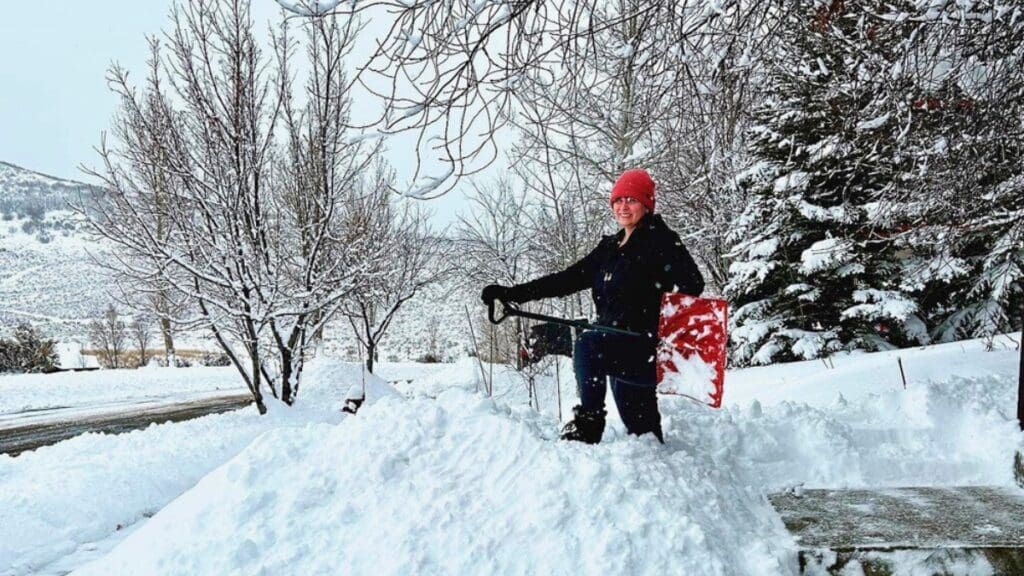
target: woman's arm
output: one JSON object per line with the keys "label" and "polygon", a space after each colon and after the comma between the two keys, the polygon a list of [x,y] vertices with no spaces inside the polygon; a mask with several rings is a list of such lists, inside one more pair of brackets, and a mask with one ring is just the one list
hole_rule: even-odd
{"label": "woman's arm", "polygon": [[514,302],[527,302],[540,299],[565,296],[592,287],[595,269],[599,264],[599,255],[603,246],[607,240],[605,239],[585,257],[562,271],[547,275],[525,283],[513,286],[509,290],[509,299]]}

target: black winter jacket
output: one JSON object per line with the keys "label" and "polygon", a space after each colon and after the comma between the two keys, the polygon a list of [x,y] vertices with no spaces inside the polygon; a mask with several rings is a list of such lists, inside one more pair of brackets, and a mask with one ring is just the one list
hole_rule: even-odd
{"label": "black winter jacket", "polygon": [[562,271],[511,287],[508,299],[518,302],[526,302],[539,299],[565,296],[590,287],[596,307],[599,324],[647,334],[654,338],[657,334],[662,293],[676,291],[699,297],[705,286],[702,276],[678,235],[667,226],[660,215],[648,213],[639,221],[625,246],[618,246],[625,233],[622,229],[616,235],[605,236],[594,250],[581,260]]}

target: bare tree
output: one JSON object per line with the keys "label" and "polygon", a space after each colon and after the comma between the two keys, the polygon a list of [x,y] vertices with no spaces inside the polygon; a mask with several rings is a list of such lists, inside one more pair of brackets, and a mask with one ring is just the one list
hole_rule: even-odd
{"label": "bare tree", "polygon": [[[369,12],[380,18],[386,9],[392,18],[391,28],[356,78],[366,90],[384,99],[384,112],[366,123],[385,135],[410,130],[418,133],[415,177],[420,183],[404,193],[421,197],[437,196],[452,188],[460,177],[477,172],[501,156],[503,140],[515,126],[523,144],[511,159],[518,171],[525,156],[558,172],[576,172],[574,180],[596,190],[605,190],[624,168],[642,166],[652,171],[659,184],[660,211],[682,233],[715,287],[723,285],[727,269],[725,232],[747,198],[742,187],[733,185],[734,176],[750,165],[744,139],[751,111],[760,97],[760,58],[769,51],[782,15],[792,8],[785,2],[677,0],[563,0],[554,3],[532,0],[507,4],[465,0],[443,3],[415,0],[396,6],[385,0],[355,3],[278,0],[287,10],[304,15],[327,11],[349,14]],[[532,185],[551,190],[557,185],[543,167],[536,167]],[[427,174],[437,162],[448,167],[437,174]]]}
{"label": "bare tree", "polygon": [[517,191],[510,179],[503,179],[485,187],[473,183],[473,190],[468,199],[472,207],[467,216],[460,217],[456,232],[461,271],[472,281],[480,285],[491,283],[513,283],[524,280],[528,273],[530,243],[529,234],[530,224],[529,213],[532,207],[527,195],[521,190]]}
{"label": "bare tree", "polygon": [[[112,68],[109,83],[122,99],[122,113],[113,126],[119,147],[101,146],[104,170],[89,172],[104,180],[109,192],[97,199],[100,209],[85,213],[93,231],[119,247],[118,268],[130,278],[151,282],[190,302],[190,308],[173,322],[185,327],[208,329],[247,384],[261,413],[265,413],[264,386],[288,405],[295,401],[309,339],[338,310],[342,300],[361,280],[362,261],[374,253],[349,226],[343,207],[346,190],[333,180],[305,178],[298,167],[314,156],[320,158],[319,173],[334,176],[336,165],[350,166],[348,153],[332,144],[342,141],[343,123],[334,120],[344,99],[330,89],[306,91],[308,105],[323,111],[323,122],[314,114],[297,114],[293,107],[288,63],[293,47],[285,30],[276,39],[278,74],[273,76],[254,36],[248,3],[230,0],[198,0],[174,6],[166,39],[169,55],[163,58],[154,47],[154,65],[142,97],[129,82],[126,70]],[[309,41],[321,42],[322,50],[310,52],[314,69],[329,72],[310,81],[314,87],[338,81],[341,68],[334,61],[342,35],[325,34],[332,16],[306,22],[314,28]],[[274,138],[284,128],[290,135],[288,158],[284,160]],[[145,171],[156,171],[168,186],[155,187]],[[295,198],[305,196],[313,210],[298,211]]]}
{"label": "bare tree", "polygon": [[[559,58],[529,69],[516,89],[518,109],[513,118],[522,138],[512,157],[517,171],[541,190],[585,185],[593,192],[606,191],[623,169],[641,166],[651,171],[658,182],[658,210],[690,240],[690,247],[718,285],[725,279],[725,231],[742,206],[742,189],[726,185],[745,164],[744,135],[760,79],[752,62],[758,61],[773,39],[770,24],[778,11],[771,3],[726,3],[721,13],[706,21],[706,27],[681,37],[676,29],[678,21],[645,1],[619,0],[599,5],[591,16],[596,23],[586,53],[573,46],[558,49]],[[674,8],[683,12],[699,12],[704,2],[678,2]],[[563,59],[573,64],[565,71]],[[561,183],[553,175],[563,174]]]}
{"label": "bare tree", "polygon": [[131,338],[136,347],[138,354],[137,366],[142,367],[147,365],[148,361],[148,347],[152,336],[151,327],[149,321],[145,318],[136,317],[133,321],[129,328]]}
{"label": "bare tree", "polygon": [[367,242],[383,249],[372,265],[376,273],[373,280],[363,283],[352,292],[344,311],[356,337],[366,354],[366,368],[372,374],[379,344],[402,305],[416,296],[425,288],[445,277],[453,268],[448,257],[448,243],[430,230],[427,221],[428,214],[419,206],[412,205],[408,199],[399,200],[390,190],[389,184],[393,177],[387,167],[380,162],[377,167],[375,176],[364,195],[353,203],[367,224]]}
{"label": "bare tree", "polygon": [[[529,240],[526,255],[530,269],[539,273],[551,273],[562,270],[581,259],[594,248],[603,233],[609,232],[612,221],[609,215],[606,187],[577,163],[553,163],[551,150],[544,148],[534,150],[540,157],[532,156],[530,151],[518,148],[514,170],[530,195],[532,207],[527,213],[525,237]],[[584,292],[550,302],[553,311],[570,316],[588,315],[591,311],[590,300]]]}
{"label": "bare tree", "polygon": [[[136,108],[124,107],[113,128],[114,135],[127,147],[143,151],[155,161],[133,165],[135,182],[146,194],[147,207],[136,214],[138,219],[147,219],[154,236],[159,242],[174,242],[169,211],[177,194],[171,188],[181,183],[165,170],[167,149],[155,138],[161,131],[136,129],[141,126],[157,127],[170,120],[169,116],[170,106],[162,87],[161,68],[161,44],[156,38],[149,38],[150,56],[147,63],[148,75],[146,88]],[[184,312],[188,305],[187,300],[158,275],[144,276],[133,272],[140,268],[159,268],[159,261],[139,262],[149,256],[138,253],[120,253],[118,261],[111,262],[106,256],[95,260],[97,264],[108,269],[112,274],[118,289],[114,296],[121,305],[144,316],[154,316],[158,319],[166,366],[175,366],[174,320]],[[84,211],[97,206],[79,207]]]}
{"label": "bare tree", "polygon": [[[479,288],[492,283],[507,285],[525,281],[531,273],[531,212],[534,206],[526,192],[515,188],[512,180],[502,179],[490,185],[482,186],[474,184],[468,200],[474,208],[461,218],[456,229],[456,244],[459,255],[459,272],[472,284]],[[475,320],[481,324],[480,353],[491,361],[515,363],[525,327],[520,319],[494,327],[481,314]]]}
{"label": "bare tree", "polygon": [[[499,157],[499,138],[515,113],[545,86],[556,86],[560,94],[595,94],[612,85],[626,89],[646,71],[659,73],[647,75],[647,82],[661,87],[660,91],[638,91],[628,97],[638,105],[618,119],[623,127],[635,126],[618,148],[604,150],[606,155],[628,159],[630,141],[643,130],[643,123],[664,117],[679,125],[681,119],[666,117],[684,97],[696,90],[711,91],[714,83],[694,72],[723,70],[721,54],[732,52],[738,61],[758,50],[760,37],[750,33],[764,27],[769,13],[786,4],[781,2],[671,0],[635,1],[571,0],[504,3],[463,0],[441,3],[430,0],[413,0],[396,5],[386,0],[350,3],[297,0],[278,0],[279,4],[297,15],[331,12],[349,15],[368,12],[376,17],[391,16],[391,27],[368,62],[360,70],[358,78],[364,89],[385,99],[382,115],[366,122],[386,134],[407,130],[418,131],[416,176],[429,176],[415,193],[428,196],[439,195],[452,188],[459,177],[478,171]],[[610,64],[609,56],[619,61],[625,74],[600,73],[593,65],[596,57]],[[437,160],[449,168],[433,176],[422,173]],[[688,61],[706,56],[714,65],[695,70]],[[594,112],[604,109],[615,116],[616,106],[594,99]],[[576,109],[588,99],[569,99],[566,106]],[[599,170],[615,172],[616,163],[603,163]],[[651,147],[641,153],[659,155],[663,150]],[[659,131],[658,138],[683,136]],[[594,127],[586,123],[580,125],[581,132]],[[616,33],[620,42],[608,42]]]}
{"label": "bare tree", "polygon": [[126,326],[115,307],[111,304],[105,311],[101,319],[93,320],[89,325],[89,336],[92,346],[96,349],[99,361],[104,367],[116,369],[124,366],[123,358],[127,347],[128,337]]}

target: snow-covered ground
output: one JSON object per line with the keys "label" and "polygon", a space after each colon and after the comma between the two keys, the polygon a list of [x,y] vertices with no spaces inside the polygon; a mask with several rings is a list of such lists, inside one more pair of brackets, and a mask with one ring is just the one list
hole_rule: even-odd
{"label": "snow-covered ground", "polygon": [[[45,374],[0,374],[0,420],[18,418],[28,413],[53,412],[57,410],[76,410],[80,412],[117,410],[118,406],[148,402],[178,401],[209,396],[246,393],[247,389],[234,367],[206,367],[172,368],[147,367],[140,369],[125,369]],[[375,373],[381,378],[388,381],[406,380],[445,369],[447,365],[384,362],[375,367]]]}
{"label": "snow-covered ground", "polygon": [[22,412],[69,408],[100,408],[108,410],[117,405],[174,398],[181,398],[199,394],[220,392],[229,393],[246,392],[246,388],[233,367],[147,368],[138,369],[99,370],[87,372],[66,372],[51,374],[0,375],[0,415]]}
{"label": "snow-covered ground", "polygon": [[[539,412],[528,406],[524,379],[511,371],[493,368],[495,398],[482,397],[478,365],[468,359],[452,365],[403,366],[397,394],[376,377],[365,377],[371,399],[354,418],[336,411],[346,390],[364,378],[353,366],[322,360],[309,368],[296,408],[273,407],[265,418],[249,410],[158,426],[118,436],[86,435],[13,458],[0,455],[0,574],[252,574],[256,573],[435,574],[795,574],[795,546],[764,495],[783,488],[977,484],[1013,486],[1011,462],[1024,440],[1015,420],[1018,354],[1013,343],[1003,338],[988,352],[980,341],[856,356],[729,372],[724,407],[716,411],[679,397],[661,398],[667,445],[626,436],[614,413],[602,445],[590,446],[556,441],[558,404],[553,371],[537,379]],[[571,363],[559,365],[563,413],[573,402]],[[896,358],[901,358],[907,383],[905,390]]]}

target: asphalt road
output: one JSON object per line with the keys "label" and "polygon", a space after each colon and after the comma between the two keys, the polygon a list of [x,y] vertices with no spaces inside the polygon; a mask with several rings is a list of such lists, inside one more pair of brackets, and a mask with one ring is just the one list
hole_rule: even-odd
{"label": "asphalt road", "polygon": [[88,432],[119,433],[144,428],[154,423],[183,421],[206,415],[240,409],[253,403],[251,394],[234,394],[204,398],[187,401],[149,402],[136,405],[126,405],[99,412],[86,412],[81,410],[63,415],[58,413],[51,416],[34,412],[25,414],[23,418],[12,415],[0,422],[0,452],[14,456],[26,451],[58,442]]}

